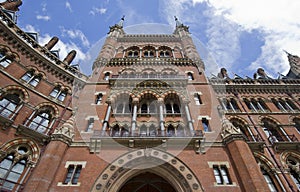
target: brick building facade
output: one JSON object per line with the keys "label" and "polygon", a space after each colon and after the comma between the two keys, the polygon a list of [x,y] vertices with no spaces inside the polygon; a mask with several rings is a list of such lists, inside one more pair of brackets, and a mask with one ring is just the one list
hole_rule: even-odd
{"label": "brick building facade", "polygon": [[204,73],[205,67],[189,33],[188,27],[176,20],[176,25],[173,34],[127,34],[123,29],[124,18],[117,24],[111,27],[105,42],[97,58],[93,64],[93,74],[88,77],[80,72],[71,63],[77,52],[72,50],[65,59],[61,60],[52,49],[59,39],[55,36],[45,45],[39,45],[35,38],[35,34],[23,32],[16,24],[14,15],[22,1],[8,1],[1,4],[0,13],[0,87],[0,191],[100,191],[136,191],[179,191],[299,191],[300,179],[299,155],[300,109],[299,71],[300,59],[288,53],[291,69],[287,76],[277,79],[270,79],[262,69],[258,69],[253,78],[228,77],[226,69],[222,69],[216,77],[208,78]]}

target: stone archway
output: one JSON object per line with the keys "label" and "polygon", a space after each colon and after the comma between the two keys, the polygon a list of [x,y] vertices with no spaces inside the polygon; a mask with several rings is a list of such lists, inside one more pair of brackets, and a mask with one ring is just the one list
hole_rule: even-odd
{"label": "stone archway", "polygon": [[[168,186],[171,192],[179,192],[183,191],[188,192],[202,192],[203,190],[197,178],[187,166],[176,157],[166,152],[151,148],[152,149],[142,149],[130,152],[122,156],[117,159],[106,168],[99,176],[93,186],[91,190],[93,192],[108,192],[112,191],[117,192],[122,191],[126,185],[140,176],[144,175],[146,177],[153,177],[161,179],[161,181],[167,183]],[[145,183],[139,186],[140,187],[147,186],[152,187],[151,183]],[[155,188],[159,192],[160,188]],[[135,192],[139,192],[138,190]]]}

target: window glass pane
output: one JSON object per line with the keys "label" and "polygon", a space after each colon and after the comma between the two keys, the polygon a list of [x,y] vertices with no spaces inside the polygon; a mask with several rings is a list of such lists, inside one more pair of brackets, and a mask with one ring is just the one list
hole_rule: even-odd
{"label": "window glass pane", "polygon": [[23,75],[21,79],[27,82],[32,78],[33,74],[33,72],[28,72],[24,75]]}
{"label": "window glass pane", "polygon": [[218,184],[222,184],[222,181],[220,173],[218,167],[214,167],[213,169],[215,178],[217,183]]}
{"label": "window glass pane", "polygon": [[227,168],[222,166],[221,167],[221,174],[224,181],[224,183],[229,184],[231,183],[229,178],[228,175]]}
{"label": "window glass pane", "polygon": [[72,184],[77,184],[80,174],[82,168],[81,165],[77,165],[75,172],[75,173],[72,180]]}
{"label": "window glass pane", "polygon": [[36,77],[30,81],[29,84],[33,86],[34,87],[36,87],[38,84],[40,80],[40,77]]}
{"label": "window glass pane", "polygon": [[65,184],[69,183],[71,180],[72,174],[73,176],[74,169],[74,165],[69,165],[68,170],[64,183]]}
{"label": "window glass pane", "polygon": [[0,61],[0,63],[3,67],[7,67],[9,64],[10,66],[11,60],[8,59],[4,59]]}
{"label": "window glass pane", "polygon": [[65,92],[61,92],[59,96],[58,95],[58,100],[63,101],[64,101],[65,97],[66,97],[66,93]]}
{"label": "window glass pane", "polygon": [[22,173],[25,167],[24,160],[23,162],[19,162],[13,166],[12,171],[20,174]]}
{"label": "window glass pane", "polygon": [[51,91],[50,96],[55,97],[57,96],[60,90],[59,88],[54,88],[52,92]]}

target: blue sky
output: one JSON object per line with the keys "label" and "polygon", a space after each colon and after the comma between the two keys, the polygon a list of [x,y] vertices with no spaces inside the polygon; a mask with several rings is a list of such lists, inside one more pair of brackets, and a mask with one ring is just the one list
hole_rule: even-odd
{"label": "blue sky", "polygon": [[[60,49],[60,58],[63,59],[70,50],[75,49],[78,54],[72,64],[79,63],[82,71],[90,75],[93,56],[91,52],[99,52],[100,50],[95,51],[95,44],[106,36],[110,26],[118,22],[123,15],[125,15],[124,27],[138,24],[157,23],[168,25],[173,29],[175,25],[174,14],[182,22],[190,27],[190,31],[194,38],[200,40],[205,50],[209,52],[211,57],[207,57],[206,53],[199,53],[204,55],[207,68],[213,63],[217,63],[219,68],[226,67],[231,77],[235,73],[241,76],[252,76],[258,67],[263,67],[268,74],[276,78],[278,72],[286,74],[290,68],[284,50],[296,55],[300,55],[299,43],[300,39],[300,13],[300,0],[176,0],[87,0],[83,1],[61,0],[44,1],[40,0],[23,0],[23,4],[20,8],[18,20],[18,26],[27,32],[39,32],[39,44],[44,45],[52,36],[57,36],[60,40],[54,49]],[[216,68],[208,73],[217,74]]]}

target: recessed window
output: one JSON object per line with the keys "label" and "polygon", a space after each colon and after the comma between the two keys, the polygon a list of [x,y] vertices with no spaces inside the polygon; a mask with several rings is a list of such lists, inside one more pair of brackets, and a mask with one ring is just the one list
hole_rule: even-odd
{"label": "recessed window", "polygon": [[150,50],[146,50],[145,52],[144,50],[144,57],[154,57],[154,51]]}
{"label": "recessed window", "polygon": [[273,181],[271,177],[267,171],[266,171],[262,168],[261,167],[261,171],[267,184],[269,188],[270,192],[276,192],[279,190],[277,190]]}
{"label": "recessed window", "polygon": [[137,51],[129,51],[128,53],[128,57],[135,58],[137,58],[139,56],[139,52]]}
{"label": "recessed window", "polygon": [[170,55],[169,51],[160,51],[159,55],[160,53],[160,57],[170,57]]}
{"label": "recessed window", "polygon": [[232,184],[231,180],[229,176],[228,170],[226,166],[227,165],[213,165],[213,170],[215,178],[217,185],[228,185]]}
{"label": "recessed window", "polygon": [[68,168],[66,176],[64,181],[63,184],[68,185],[66,184],[70,185],[74,185],[78,184],[79,177],[82,169],[82,165],[69,165]]}

